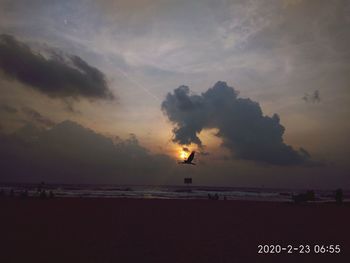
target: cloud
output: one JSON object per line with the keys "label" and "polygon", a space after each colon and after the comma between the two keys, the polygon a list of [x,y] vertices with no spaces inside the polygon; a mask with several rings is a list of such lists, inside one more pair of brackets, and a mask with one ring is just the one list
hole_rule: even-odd
{"label": "cloud", "polygon": [[0,111],[6,112],[7,113],[14,114],[18,112],[19,111],[15,108],[11,106],[5,104],[1,104],[3,105],[0,105]]}
{"label": "cloud", "polygon": [[51,127],[55,125],[56,123],[48,118],[41,115],[40,113],[33,109],[28,107],[23,107],[21,110],[26,116],[30,118],[30,120],[37,124],[38,124],[41,126],[47,127]]}
{"label": "cloud", "polygon": [[321,101],[320,94],[319,90],[315,90],[312,94],[306,93],[305,94],[303,98],[302,99],[306,102],[319,103]]}
{"label": "cloud", "polygon": [[210,155],[210,153],[202,150],[198,152],[200,155],[206,156]]}
{"label": "cloud", "polygon": [[217,136],[222,139],[222,146],[228,148],[234,156],[239,159],[250,160],[279,165],[285,165],[302,164],[308,162],[310,156],[305,150],[297,151],[283,142],[283,135],[285,128],[281,125],[279,116],[275,113],[272,117],[264,116],[259,104],[247,98],[239,98],[236,90],[229,86],[224,82],[217,82],[214,86],[200,95],[190,95],[190,89],[186,86],[181,86],[168,94],[161,107],[163,111],[168,118],[175,126],[173,130],[174,136],[173,141],[182,145],[187,145],[194,143],[202,147],[202,142],[197,135],[204,129],[218,128]]}
{"label": "cloud", "polygon": [[183,147],[182,150],[187,153],[191,151],[186,147]]}
{"label": "cloud", "polygon": [[91,66],[78,56],[65,56],[57,52],[49,51],[48,58],[42,54],[34,51],[26,44],[9,35],[2,34],[0,37],[0,69],[9,77],[17,80],[36,90],[54,98],[72,98],[76,99],[82,97],[93,99],[113,99],[114,97],[107,84],[106,79],[104,74],[96,68]]}
{"label": "cloud", "polygon": [[153,154],[140,145],[135,135],[131,135],[127,140],[118,139],[115,143],[111,139],[71,121],[65,121],[47,129],[41,129],[31,124],[25,126],[14,134],[10,135],[0,135],[0,162],[2,181],[21,182],[35,182],[39,181],[54,182],[79,183],[120,183],[137,184],[163,181],[168,170],[176,165],[168,156]]}

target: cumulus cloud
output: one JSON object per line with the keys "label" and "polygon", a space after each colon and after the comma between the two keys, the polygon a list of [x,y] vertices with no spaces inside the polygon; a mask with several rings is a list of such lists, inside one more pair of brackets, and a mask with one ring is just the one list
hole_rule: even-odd
{"label": "cumulus cloud", "polygon": [[57,52],[49,51],[49,57],[46,57],[42,54],[34,51],[25,43],[18,40],[11,35],[2,34],[0,37],[0,70],[4,72],[10,78],[15,79],[38,91],[55,98],[76,98],[83,97],[92,99],[96,98],[105,99],[113,99],[114,97],[107,84],[105,76],[100,70],[90,65],[78,56],[65,56]]}
{"label": "cumulus cloud", "polygon": [[190,95],[190,89],[186,86],[181,86],[168,94],[162,105],[162,110],[168,118],[175,126],[173,130],[174,137],[173,141],[182,145],[188,145],[192,143],[203,146],[198,134],[205,129],[218,128],[217,136],[222,139],[222,146],[228,148],[234,156],[239,159],[250,160],[279,165],[289,165],[306,163],[310,157],[306,150],[298,151],[283,142],[283,135],[285,128],[281,125],[279,116],[275,113],[272,117],[264,116],[259,104],[247,98],[239,98],[238,93],[234,88],[230,87],[224,82],[217,82],[214,86],[200,95]]}

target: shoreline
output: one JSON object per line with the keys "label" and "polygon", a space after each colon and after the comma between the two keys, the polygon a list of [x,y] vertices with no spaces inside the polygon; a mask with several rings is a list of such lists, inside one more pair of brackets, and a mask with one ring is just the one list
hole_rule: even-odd
{"label": "shoreline", "polygon": [[199,201],[222,202],[237,202],[268,203],[272,203],[302,205],[309,205],[326,204],[340,206],[344,206],[350,205],[350,199],[344,199],[341,205],[337,204],[335,200],[318,200],[308,201],[297,204],[291,199],[282,200],[270,199],[265,199],[251,198],[253,199],[245,198],[234,198],[223,200],[222,196],[217,200],[211,200],[207,198],[197,197],[199,198],[193,197],[188,198],[186,197],[182,198],[156,197],[142,197],[138,196],[134,197],[130,196],[64,196],[56,196],[52,198],[48,197],[42,200],[39,196],[30,196],[23,198],[17,195],[12,197],[10,196],[0,196],[0,200],[20,200],[25,202],[27,200],[50,201],[55,200],[77,200],[75,199],[82,200],[120,200],[118,199],[125,200],[161,200],[188,201]]}
{"label": "shoreline", "polygon": [[[312,191],[314,190],[305,191],[299,190],[299,191],[275,189],[268,190],[264,189],[248,188],[244,189],[232,187],[223,189],[221,188],[207,188],[191,186],[191,188],[177,187],[178,186],[168,187],[146,186],[131,187],[93,186],[88,187],[84,186],[79,187],[41,184],[28,186],[19,185],[3,187],[0,187],[0,197],[5,195],[9,196],[11,191],[13,195],[21,196],[24,192],[26,196],[39,196],[41,190],[45,190],[47,195],[52,192],[52,195],[59,197],[106,198],[118,198],[173,199],[188,199],[209,199],[210,196],[221,199],[230,200],[243,200],[278,202],[288,202],[293,200],[295,196],[307,196],[311,193],[312,198],[307,198],[315,202],[331,202],[335,200],[335,191]],[[350,202],[350,192],[343,190],[343,201]]]}

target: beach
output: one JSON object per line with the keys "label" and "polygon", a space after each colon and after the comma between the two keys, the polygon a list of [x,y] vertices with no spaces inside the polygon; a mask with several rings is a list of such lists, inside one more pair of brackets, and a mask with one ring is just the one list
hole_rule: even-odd
{"label": "beach", "polygon": [[[42,200],[35,198],[24,199],[4,197],[0,199],[0,262],[159,262],[163,263],[172,262],[289,262],[345,262],[350,258],[350,204],[337,205],[333,203],[310,203],[297,205],[292,203],[278,202],[194,200],[136,199],[126,198],[56,198],[49,200]],[[258,245],[269,245],[272,244],[284,246],[315,245],[340,245],[341,253],[304,253],[294,252],[289,255],[286,251],[276,254],[258,254]]]}

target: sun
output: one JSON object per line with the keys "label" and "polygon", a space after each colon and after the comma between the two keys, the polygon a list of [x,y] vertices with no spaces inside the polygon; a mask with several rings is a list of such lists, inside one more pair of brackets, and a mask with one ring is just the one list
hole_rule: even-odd
{"label": "sun", "polygon": [[188,155],[187,152],[186,152],[182,150],[180,150],[179,153],[180,158],[182,159],[186,159]]}

